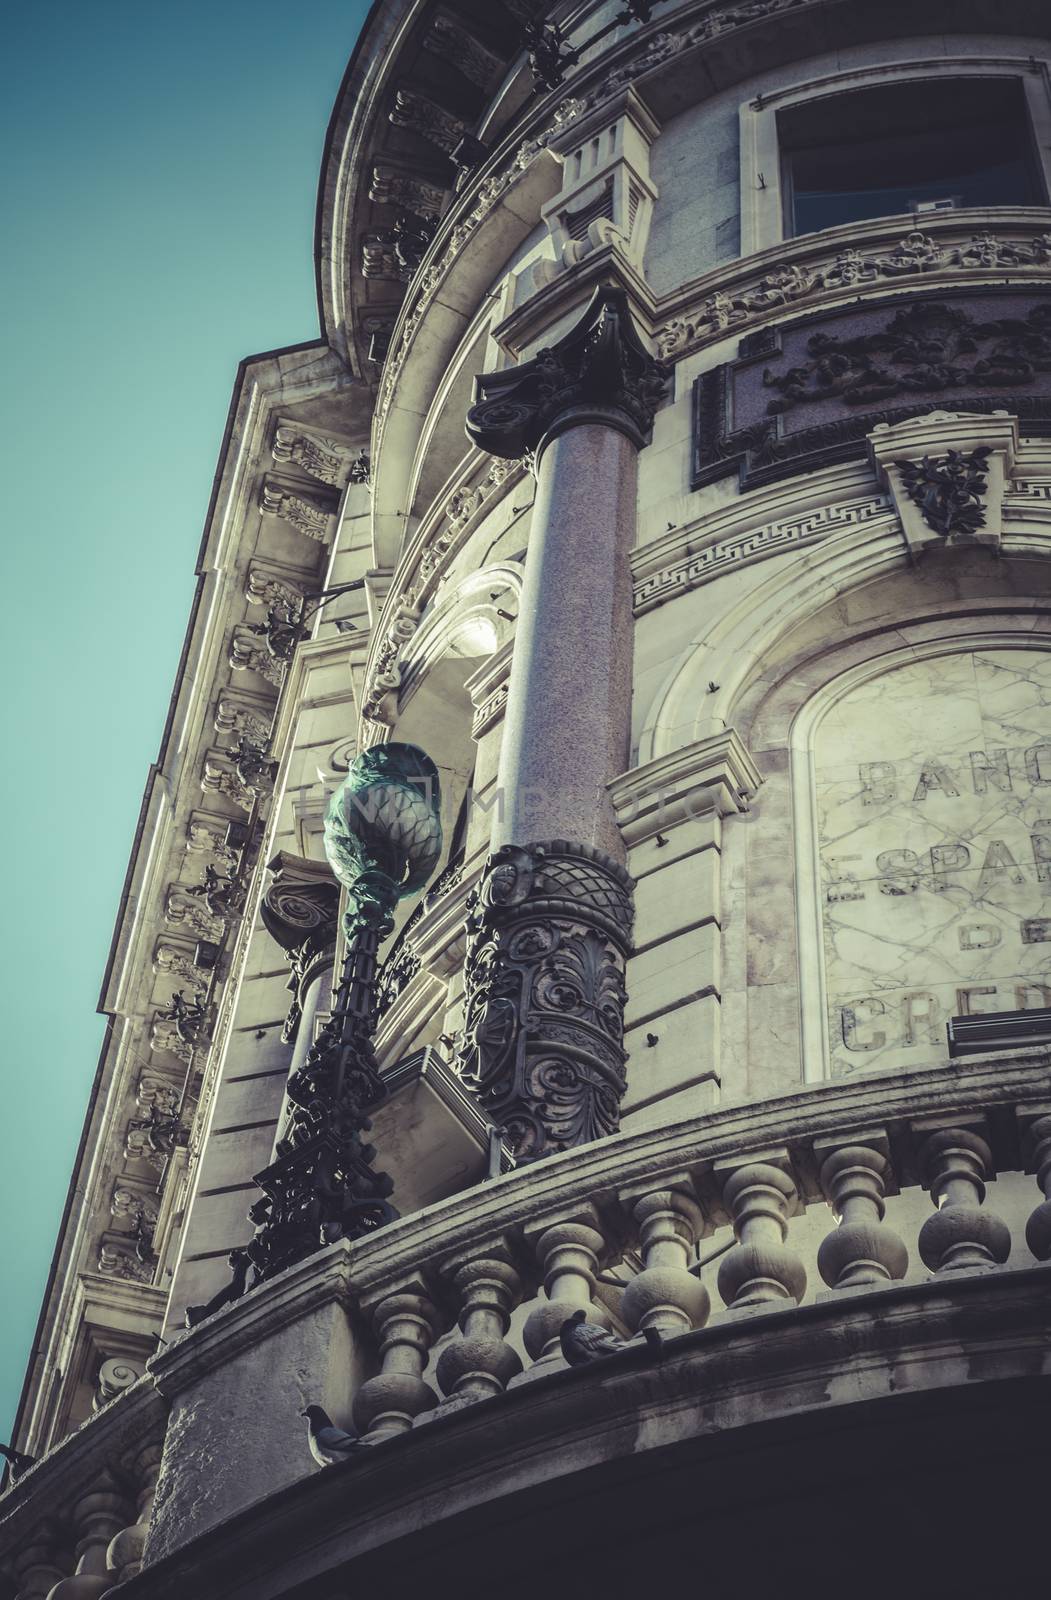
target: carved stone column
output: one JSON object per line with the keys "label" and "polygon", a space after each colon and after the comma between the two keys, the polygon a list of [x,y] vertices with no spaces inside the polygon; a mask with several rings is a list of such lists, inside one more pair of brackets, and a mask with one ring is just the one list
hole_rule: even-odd
{"label": "carved stone column", "polygon": [[79,1496],[73,1507],[72,1520],[77,1536],[75,1548],[76,1564],[74,1575],[64,1578],[49,1591],[47,1600],[94,1600],[114,1586],[117,1580],[112,1570],[107,1567],[106,1552],[110,1543],[127,1521],[127,1502],[109,1473],[103,1469],[93,1487]]}
{"label": "carved stone column", "polygon": [[505,1339],[512,1309],[521,1296],[521,1282],[498,1244],[491,1244],[482,1256],[473,1252],[459,1257],[443,1266],[443,1273],[451,1278],[463,1301],[458,1320],[463,1337],[445,1347],[438,1361],[436,1373],[441,1390],[450,1399],[466,1401],[488,1398],[503,1391],[509,1380],[522,1370],[520,1356]]}
{"label": "carved stone column", "polygon": [[994,1174],[991,1151],[985,1141],[969,1129],[954,1127],[933,1131],[922,1148],[923,1164],[932,1199],[938,1210],[923,1223],[918,1241],[921,1258],[932,1272],[991,1268],[1006,1261],[1012,1244],[1007,1225],[993,1212],[983,1207],[986,1177]]}
{"label": "carved stone column", "polygon": [[11,1568],[18,1586],[14,1600],[43,1600],[63,1577],[62,1570],[55,1557],[60,1545],[59,1529],[48,1519],[40,1525],[30,1543],[20,1549],[11,1559]]}
{"label": "carved stone column", "polygon": [[425,1285],[415,1280],[382,1299],[373,1309],[373,1319],[380,1342],[381,1372],[361,1385],[353,1402],[353,1419],[360,1432],[375,1441],[409,1430],[415,1417],[437,1405],[438,1395],[422,1378],[432,1343],[442,1329],[437,1311]]}
{"label": "carved stone column", "polygon": [[705,1325],[711,1307],[708,1292],[698,1278],[687,1270],[703,1220],[687,1175],[668,1180],[664,1188],[621,1196],[639,1224],[644,1270],[631,1280],[624,1292],[620,1313],[633,1332],[652,1326],[674,1335]]}
{"label": "carved stone column", "polygon": [[500,770],[501,803],[472,924],[466,971],[467,1004],[461,1068],[493,1116],[507,1127],[521,1159],[530,1160],[616,1130],[623,1091],[623,971],[631,934],[631,881],[622,867],[625,853],[606,786],[629,760],[634,625],[629,555],[636,527],[637,451],[649,438],[653,417],[666,386],[666,371],[640,344],[623,291],[604,287],[569,334],[525,364],[479,377],[466,431],[481,448],[504,458],[532,457],[537,487],[504,724]]}
{"label": "carved stone column", "polygon": [[111,1540],[106,1553],[107,1565],[115,1575],[114,1582],[121,1583],[137,1575],[141,1568],[143,1555],[163,1452],[162,1442],[147,1444],[136,1454],[131,1466],[131,1476],[137,1487],[136,1499],[137,1515],[135,1523],[123,1529]]}
{"label": "carved stone column", "polygon": [[824,1238],[817,1254],[820,1274],[831,1289],[843,1289],[882,1283],[903,1277],[908,1265],[908,1251],[896,1233],[882,1222],[885,1214],[884,1191],[890,1164],[879,1150],[859,1143],[843,1145],[818,1141],[814,1153],[824,1157],[820,1171],[822,1188],[839,1226]]}
{"label": "carved stone column", "polygon": [[[737,1245],[722,1259],[718,1273],[718,1288],[728,1308],[735,1309],[788,1300],[800,1301],[806,1289],[806,1271],[798,1255],[785,1247],[788,1209],[796,1194],[795,1184],[788,1172],[766,1160],[730,1165],[723,1187],[723,1200],[732,1216]],[[717,1164],[716,1173],[727,1171],[721,1164]]]}
{"label": "carved stone column", "polygon": [[1037,1180],[1045,1198],[1031,1213],[1026,1225],[1026,1239],[1029,1249],[1038,1260],[1045,1261],[1051,1256],[1051,1116],[1044,1116],[1033,1122],[1027,1131],[1027,1143],[1031,1152],[1029,1167],[1036,1172]]}
{"label": "carved stone column", "polygon": [[576,1310],[585,1309],[588,1321],[604,1326],[609,1322],[608,1312],[592,1299],[597,1274],[605,1248],[605,1239],[599,1227],[599,1218],[593,1207],[586,1206],[561,1217],[542,1218],[525,1229],[526,1236],[534,1245],[543,1276],[546,1299],[539,1301],[528,1315],[523,1328],[523,1340],[534,1365],[523,1377],[529,1378],[564,1363],[560,1351],[560,1331],[563,1324]]}

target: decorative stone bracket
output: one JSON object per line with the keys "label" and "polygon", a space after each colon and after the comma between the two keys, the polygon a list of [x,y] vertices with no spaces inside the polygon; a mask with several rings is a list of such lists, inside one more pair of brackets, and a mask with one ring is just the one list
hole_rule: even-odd
{"label": "decorative stone bracket", "polygon": [[880,424],[868,435],[870,456],[878,476],[889,487],[911,557],[927,548],[967,542],[999,550],[1002,538],[1002,510],[1005,488],[1012,476],[1018,448],[1018,420],[1003,410],[986,415],[936,411],[892,425]]}

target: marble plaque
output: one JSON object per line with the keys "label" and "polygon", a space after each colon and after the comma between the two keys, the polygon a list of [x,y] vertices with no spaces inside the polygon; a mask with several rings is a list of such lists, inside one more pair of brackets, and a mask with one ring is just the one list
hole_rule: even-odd
{"label": "marble plaque", "polygon": [[953,1015],[1051,1006],[1051,652],[1005,649],[955,653],[903,665],[854,689],[834,705],[817,729],[814,753],[829,1051],[833,1076],[869,1069],[933,1064],[947,1057],[946,1022]]}

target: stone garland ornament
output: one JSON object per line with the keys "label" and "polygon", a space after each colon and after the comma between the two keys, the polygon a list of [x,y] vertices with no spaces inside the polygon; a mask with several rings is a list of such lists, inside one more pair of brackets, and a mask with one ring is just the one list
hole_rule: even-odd
{"label": "stone garland ornament", "polygon": [[348,946],[333,1014],[301,1067],[288,1078],[286,1126],[273,1163],[254,1178],[264,1194],[248,1213],[257,1233],[247,1246],[231,1253],[232,1281],[209,1302],[186,1310],[187,1327],[193,1326],[252,1287],[337,1240],[361,1237],[395,1218],[390,1176],[372,1169],[376,1150],[361,1137],[370,1130],[369,1113],[386,1095],[373,1047],[378,946],[392,930],[397,901],[420,890],[438,862],[442,845],[438,772],[430,758],[416,746],[391,742],[359,753],[330,803],[325,822],[325,855],[348,897],[343,926]]}
{"label": "stone garland ornament", "polygon": [[989,488],[986,475],[990,447],[981,447],[968,454],[952,449],[943,457],[934,458],[926,455],[918,462],[904,460],[896,462],[906,493],[918,507],[927,526],[947,539],[957,536],[964,538],[971,537],[985,525],[985,510],[981,500]]}
{"label": "stone garland ornament", "polygon": [[985,270],[1020,267],[1046,267],[1051,261],[1051,234],[1043,233],[1024,240],[1003,240],[984,230],[973,235],[967,243],[944,244],[919,230],[912,230],[890,250],[879,249],[866,253],[852,247],[842,251],[831,261],[818,264],[793,263],[775,267],[745,286],[732,291],[720,290],[707,297],[693,313],[672,319],[656,332],[657,351],[662,359],[680,358],[707,341],[739,329],[781,307],[789,307],[820,292],[851,289],[888,280],[940,271]]}
{"label": "stone garland ornament", "polygon": [[479,890],[468,899],[467,1006],[457,1069],[496,1125],[503,1126],[521,1164],[617,1132],[620,1106],[626,1086],[623,1043],[624,973],[633,924],[632,879],[621,865],[590,845],[558,841],[500,848],[487,860]]}
{"label": "stone garland ornament", "polygon": [[535,451],[542,442],[571,426],[590,419],[621,430],[640,448],[648,441],[655,413],[666,392],[669,370],[652,356],[639,339],[624,291],[610,286],[599,288],[583,316],[558,344],[540,350],[530,362],[478,376],[475,381],[475,399],[465,422],[468,436],[480,448],[503,458],[516,458]]}

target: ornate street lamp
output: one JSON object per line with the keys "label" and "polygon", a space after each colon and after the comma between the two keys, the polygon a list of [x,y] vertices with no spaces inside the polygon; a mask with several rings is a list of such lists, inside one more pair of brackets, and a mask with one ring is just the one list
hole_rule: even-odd
{"label": "ornate street lamp", "polygon": [[254,1178],[264,1194],[248,1213],[257,1231],[247,1246],[231,1253],[232,1282],[206,1305],[187,1309],[188,1327],[255,1285],[340,1238],[358,1238],[398,1216],[389,1199],[394,1184],[388,1175],[374,1170],[375,1149],[362,1138],[371,1127],[369,1115],[387,1095],[373,1050],[378,947],[392,930],[397,901],[421,890],[439,860],[442,844],[438,772],[430,758],[414,745],[389,743],[360,752],[331,800],[325,822],[325,852],[335,875],[346,891],[346,954],[333,1012],[301,1067],[288,1078],[286,1119],[272,1164]]}

